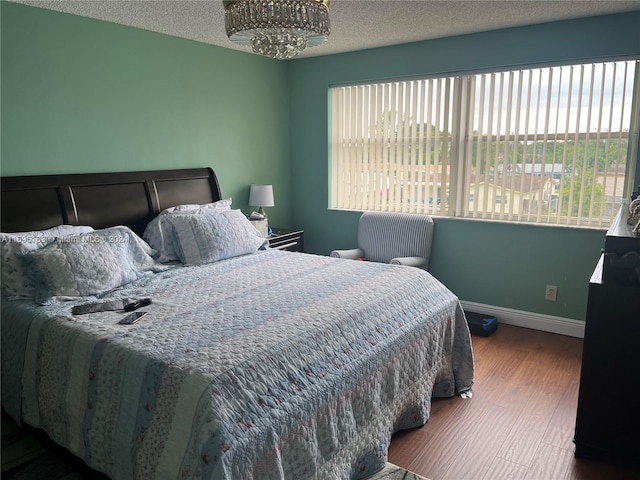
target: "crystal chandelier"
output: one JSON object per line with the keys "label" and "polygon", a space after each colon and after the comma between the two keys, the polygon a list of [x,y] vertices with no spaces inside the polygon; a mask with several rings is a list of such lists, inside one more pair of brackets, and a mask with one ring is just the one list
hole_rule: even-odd
{"label": "crystal chandelier", "polygon": [[225,10],[225,25],[227,34],[230,40],[241,45],[251,46],[255,53],[278,59],[288,59],[296,56],[307,47],[317,46],[325,42],[330,34],[330,25],[328,11],[329,0],[229,0],[223,2]]}

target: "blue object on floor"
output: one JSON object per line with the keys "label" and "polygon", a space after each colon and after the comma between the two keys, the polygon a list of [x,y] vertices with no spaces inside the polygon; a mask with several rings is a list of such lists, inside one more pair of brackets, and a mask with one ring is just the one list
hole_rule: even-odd
{"label": "blue object on floor", "polygon": [[497,318],[494,316],[472,312],[465,311],[465,315],[471,334],[474,335],[486,337],[490,335],[497,330],[498,325]]}

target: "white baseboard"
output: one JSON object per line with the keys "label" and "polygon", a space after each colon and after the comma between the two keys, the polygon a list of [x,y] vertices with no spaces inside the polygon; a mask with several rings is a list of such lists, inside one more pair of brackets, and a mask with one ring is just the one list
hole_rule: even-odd
{"label": "white baseboard", "polygon": [[495,316],[500,324],[501,323],[538,330],[580,338],[584,338],[585,323],[578,320],[541,314],[501,307],[466,301],[461,301],[463,308],[470,311]]}

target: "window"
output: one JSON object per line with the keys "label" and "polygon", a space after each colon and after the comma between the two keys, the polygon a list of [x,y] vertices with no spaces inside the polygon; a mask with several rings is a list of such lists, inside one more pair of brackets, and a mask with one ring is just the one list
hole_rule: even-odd
{"label": "window", "polygon": [[622,200],[631,190],[636,158],[638,122],[638,71],[640,62],[633,60],[548,67],[331,88],[331,208],[415,212],[470,218],[565,225],[605,227],[610,224]]}

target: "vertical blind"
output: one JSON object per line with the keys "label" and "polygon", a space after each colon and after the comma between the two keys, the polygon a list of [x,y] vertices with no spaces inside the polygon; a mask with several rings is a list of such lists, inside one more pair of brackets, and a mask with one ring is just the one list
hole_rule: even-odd
{"label": "vertical blind", "polygon": [[608,225],[629,188],[635,165],[638,131],[638,60],[538,68],[363,85],[332,87],[331,92],[331,207],[341,209],[401,211],[497,220],[603,227]]}

